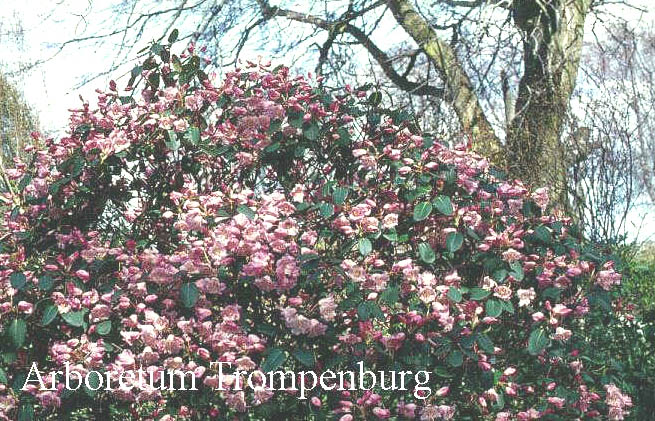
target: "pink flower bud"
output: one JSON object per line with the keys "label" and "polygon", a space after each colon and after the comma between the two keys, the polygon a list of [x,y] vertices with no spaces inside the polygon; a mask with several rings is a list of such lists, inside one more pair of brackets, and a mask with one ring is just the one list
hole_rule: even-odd
{"label": "pink flower bud", "polygon": [[449,392],[449,388],[448,386],[444,386],[437,390],[435,394],[436,396],[441,397],[447,396]]}
{"label": "pink flower bud", "polygon": [[89,273],[85,270],[80,269],[75,272],[75,275],[80,279],[85,282],[89,280],[90,278],[90,277]]}
{"label": "pink flower bud", "polygon": [[32,314],[33,310],[33,304],[25,301],[20,301],[18,304],[18,310],[23,313],[28,314]]}

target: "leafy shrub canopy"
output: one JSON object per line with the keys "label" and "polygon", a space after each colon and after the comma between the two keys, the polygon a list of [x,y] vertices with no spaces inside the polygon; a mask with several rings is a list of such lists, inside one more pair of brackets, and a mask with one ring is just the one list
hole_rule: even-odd
{"label": "leafy shrub canopy", "polygon": [[[0,418],[30,417],[94,404],[137,418],[159,419],[243,416],[257,419],[295,415],[306,418],[377,419],[568,419],[606,415],[620,420],[631,402],[612,382],[611,371],[588,358],[594,350],[582,347],[584,322],[596,311],[612,311],[610,289],[621,280],[610,261],[585,251],[568,218],[548,213],[547,189],[529,190],[518,181],[505,181],[464,145],[451,149],[419,131],[406,113],[380,108],[379,94],[362,89],[334,91],[318,88],[309,78],[291,76],[287,68],[252,62],[217,82],[200,71],[201,59],[195,54],[172,55],[168,45],[155,44],[148,59],[133,71],[131,83],[142,77],[146,88],[120,96],[114,83],[99,96],[96,110],[86,104],[71,114],[69,135],[58,140],[37,138],[32,161],[7,171],[10,186],[1,234],[0,317],[5,339],[0,345]],[[315,389],[307,401],[290,392],[215,390],[218,368],[211,361],[228,361],[245,370],[353,370],[361,360],[369,370],[430,371],[431,396],[423,400],[410,381],[407,391],[327,391]],[[150,371],[174,368],[193,371],[201,380],[200,391],[174,392],[125,388],[94,393],[92,384],[73,392],[65,389],[61,377],[44,376],[45,384],[58,383],[57,391],[20,390],[34,361],[43,372],[63,369],[66,363],[82,373],[95,369],[116,379],[123,371],[143,367]]]}

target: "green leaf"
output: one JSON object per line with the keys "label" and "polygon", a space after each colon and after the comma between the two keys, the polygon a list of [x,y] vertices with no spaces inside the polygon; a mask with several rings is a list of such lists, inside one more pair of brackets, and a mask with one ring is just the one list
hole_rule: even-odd
{"label": "green leaf", "polygon": [[54,305],[48,305],[44,310],[41,321],[41,325],[46,326],[49,324],[57,317],[58,313],[58,308]]}
{"label": "green leaf", "polygon": [[24,401],[20,403],[17,419],[19,421],[33,421],[35,416],[34,405],[32,402]]}
{"label": "green leaf", "polygon": [[462,366],[463,362],[463,355],[461,351],[457,350],[454,350],[448,355],[447,360],[448,364],[452,366],[453,367],[458,367]]}
{"label": "green leaf", "polygon": [[422,261],[426,263],[430,264],[434,262],[436,258],[434,251],[428,243],[420,243],[418,247],[419,255]]}
{"label": "green leaf", "polygon": [[281,143],[279,142],[274,142],[266,147],[265,149],[264,147],[264,151],[268,153],[272,153],[275,152],[280,149],[281,145]]}
{"label": "green leaf", "polygon": [[368,98],[368,103],[373,106],[378,106],[381,102],[382,98],[382,94],[378,91],[374,91],[373,93],[372,91]]}
{"label": "green leaf", "polygon": [[470,292],[470,299],[473,300],[481,300],[487,297],[491,294],[491,291],[481,288],[472,288]]}
{"label": "green leaf", "polygon": [[11,274],[10,279],[10,283],[12,287],[18,290],[22,290],[25,286],[27,282],[25,274],[21,272],[15,272]]}
{"label": "green leaf", "polygon": [[199,297],[199,291],[196,285],[192,282],[188,282],[181,287],[180,292],[180,297],[183,305],[188,308],[193,307],[196,303]]}
{"label": "green leaf", "polygon": [[548,345],[550,341],[543,329],[537,328],[531,332],[528,341],[528,352],[532,355],[537,355],[543,351]]}
{"label": "green leaf", "polygon": [[305,115],[301,112],[291,111],[288,114],[288,119],[289,125],[295,128],[299,128],[303,126],[303,115]]}
{"label": "green leaf", "polygon": [[484,351],[489,354],[493,354],[494,350],[494,345],[491,339],[487,335],[483,333],[479,333],[476,338],[476,340],[480,348]]}
{"label": "green leaf", "polygon": [[542,225],[539,225],[535,230],[535,234],[537,238],[541,241],[546,244],[550,244],[552,241],[552,236],[550,231],[546,226]]}
{"label": "green leaf", "polygon": [[186,135],[186,137],[192,145],[198,145],[198,144],[200,140],[200,131],[198,127],[192,126],[187,130]]}
{"label": "green leaf", "polygon": [[255,211],[246,205],[242,204],[237,207],[237,212],[244,215],[245,216],[249,219],[252,220],[254,219],[256,215]]}
{"label": "green leaf", "polygon": [[413,216],[414,221],[421,221],[426,219],[430,214],[432,210],[432,204],[426,201],[417,204],[414,209]]}
{"label": "green leaf", "polygon": [[88,388],[85,383],[84,390],[88,396],[93,398],[96,394],[101,385],[102,378],[100,373],[96,371],[89,372],[87,377],[88,379],[88,383],[89,387]]}
{"label": "green leaf", "polygon": [[312,352],[306,350],[298,349],[292,353],[295,359],[297,360],[305,366],[308,367],[313,367],[315,364],[315,360],[314,356]]}
{"label": "green leaf", "polygon": [[96,328],[96,332],[100,335],[105,336],[109,334],[111,330],[112,326],[111,322],[110,320],[106,320],[97,324]]}
{"label": "green leaf", "polygon": [[319,136],[320,132],[320,130],[318,124],[314,121],[310,122],[312,123],[307,123],[303,124],[303,136],[312,141],[317,140]]}
{"label": "green leaf", "polygon": [[171,44],[173,43],[178,39],[179,33],[178,29],[173,29],[168,38],[168,43]]}
{"label": "green leaf", "polygon": [[327,202],[323,202],[318,205],[319,213],[325,218],[331,217],[334,213],[334,208],[332,204]]}
{"label": "green leaf", "polygon": [[398,301],[400,294],[400,289],[397,285],[392,287],[387,287],[380,295],[380,300],[384,303],[388,305],[393,305]]}
{"label": "green leaf", "polygon": [[258,323],[256,326],[256,330],[261,333],[265,335],[270,337],[274,337],[278,335],[278,330],[272,325],[265,323]]}
{"label": "green leaf", "polygon": [[343,204],[348,196],[349,190],[347,187],[339,186],[335,188],[332,197],[334,204],[339,205]]}
{"label": "green leaf", "polygon": [[359,251],[362,256],[367,256],[371,252],[373,247],[371,241],[367,238],[361,238],[358,243],[358,245]]}
{"label": "green leaf", "polygon": [[155,42],[150,48],[150,50],[153,54],[158,55],[162,52],[163,48],[163,46],[157,42]]}
{"label": "green leaf", "polygon": [[8,384],[8,378],[6,373],[0,366],[0,384]]}
{"label": "green leaf", "polygon": [[54,285],[54,280],[51,276],[46,274],[39,278],[39,283],[38,285],[40,290],[48,291],[52,289]]}
{"label": "green leaf", "polygon": [[447,216],[451,216],[454,212],[451,200],[448,196],[440,195],[434,199],[432,203],[437,210],[442,214]]}
{"label": "green leaf", "polygon": [[383,233],[383,237],[391,242],[397,242],[398,240],[398,236],[397,232],[393,231],[391,231],[384,234]]}
{"label": "green leaf", "polygon": [[555,287],[548,287],[550,288],[546,288],[542,293],[543,298],[549,298],[553,300],[558,301],[560,300],[560,296],[562,292],[562,289]]}
{"label": "green leaf", "polygon": [[17,187],[18,191],[22,192],[27,186],[28,185],[29,185],[33,178],[31,174],[27,174],[22,178]]}
{"label": "green leaf", "polygon": [[366,321],[372,318],[382,319],[384,318],[384,314],[378,304],[372,301],[364,301],[359,304],[357,308],[357,312],[360,320]]}
{"label": "green leaf", "polygon": [[499,268],[499,269],[494,270],[492,274],[492,278],[497,282],[499,283],[503,282],[509,273],[507,269],[503,268]]}
{"label": "green leaf", "polygon": [[450,286],[448,290],[447,296],[453,301],[457,303],[461,302],[462,300],[462,294],[461,290],[455,287],[451,286]]}
{"label": "green leaf", "polygon": [[502,304],[499,300],[495,299],[491,299],[486,302],[485,307],[485,311],[487,316],[492,317],[497,317],[501,314],[503,310],[503,306]]}
{"label": "green leaf", "polygon": [[18,372],[14,372],[14,374],[11,387],[16,394],[17,395],[21,393],[21,390],[25,383],[28,377],[26,371],[16,371]]}
{"label": "green leaf", "polygon": [[7,364],[12,364],[17,361],[17,353],[14,351],[6,351],[0,354],[0,358],[2,358],[2,361]]}
{"label": "green leaf", "polygon": [[509,301],[501,301],[502,306],[504,311],[509,312],[507,313],[514,314],[515,312],[515,310],[512,303]]}
{"label": "green leaf", "polygon": [[271,348],[266,359],[262,364],[260,368],[265,373],[276,370],[278,368],[285,362],[288,357],[287,352],[280,348]]}
{"label": "green leaf", "polygon": [[82,327],[84,324],[85,311],[72,311],[74,312],[69,312],[61,314],[61,317],[70,325],[76,327]]}
{"label": "green leaf", "polygon": [[521,262],[512,262],[510,265],[510,269],[509,275],[510,275],[518,281],[522,281],[524,278],[524,273],[523,268]]}
{"label": "green leaf", "polygon": [[179,149],[180,145],[176,132],[172,130],[168,130],[167,132],[168,136],[166,142],[165,140],[165,145],[170,149],[173,151],[177,151]]}
{"label": "green leaf", "polygon": [[452,232],[447,235],[446,241],[446,248],[448,252],[454,253],[462,247],[464,238],[462,234],[458,232]]}
{"label": "green leaf", "polygon": [[11,342],[16,349],[22,347],[25,342],[27,330],[27,326],[26,321],[20,318],[16,318],[10,323],[7,329],[7,334]]}

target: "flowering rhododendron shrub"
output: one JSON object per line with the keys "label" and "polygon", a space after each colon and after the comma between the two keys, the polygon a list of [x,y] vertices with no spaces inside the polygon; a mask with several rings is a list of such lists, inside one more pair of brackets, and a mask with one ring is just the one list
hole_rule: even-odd
{"label": "flowering rhododendron shrub", "polygon": [[[380,108],[379,93],[362,89],[326,90],[310,79],[263,63],[248,63],[217,81],[200,70],[201,58],[192,52],[173,56],[168,45],[154,44],[147,59],[133,71],[130,85],[141,79],[143,88],[120,92],[113,82],[97,103],[72,111],[68,136],[55,140],[35,135],[31,160],[8,169],[0,252],[0,322],[3,332],[0,366],[0,419],[63,417],[76,408],[93,407],[93,419],[336,419],[507,420],[608,418],[621,421],[628,413],[632,402],[615,384],[615,369],[596,361],[582,334],[595,315],[613,311],[612,290],[621,280],[611,261],[585,247],[569,218],[550,212],[547,188],[529,189],[519,181],[505,180],[464,143],[451,149],[420,130],[407,113]],[[228,372],[223,390],[218,390],[218,366],[211,362],[225,362],[244,371],[354,370],[361,361],[369,371],[428,371],[429,389],[421,388],[410,375],[405,390],[371,389],[325,390],[318,387],[301,396],[297,390],[238,389]],[[110,391],[98,389],[98,377],[76,391],[68,389],[61,374],[66,366],[80,373],[101,372],[105,381],[140,367],[156,376],[171,368],[195,373],[199,390],[163,390],[130,383]],[[23,387],[34,362],[44,374],[45,391],[34,381]]]}

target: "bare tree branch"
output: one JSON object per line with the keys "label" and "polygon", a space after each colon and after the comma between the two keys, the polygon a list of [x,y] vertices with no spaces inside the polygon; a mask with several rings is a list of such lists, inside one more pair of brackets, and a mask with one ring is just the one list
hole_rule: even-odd
{"label": "bare tree branch", "polygon": [[401,89],[413,95],[423,95],[442,96],[444,92],[442,88],[411,81],[399,74],[393,67],[393,60],[383,51],[360,29],[349,23],[349,20],[334,22],[330,22],[317,16],[302,13],[270,6],[265,0],[258,0],[264,16],[270,19],[276,17],[284,17],[291,20],[310,24],[327,31],[330,33],[347,33],[353,36],[371,55],[378,63],[387,77]]}
{"label": "bare tree branch", "polygon": [[388,4],[397,21],[414,40],[430,59],[447,86],[446,97],[451,103],[460,120],[464,130],[471,133],[475,139],[474,148],[479,151],[483,151],[485,155],[499,158],[500,143],[494,132],[481,107],[473,86],[455,52],[450,45],[440,38],[427,22],[420,16],[408,0],[388,0]]}

